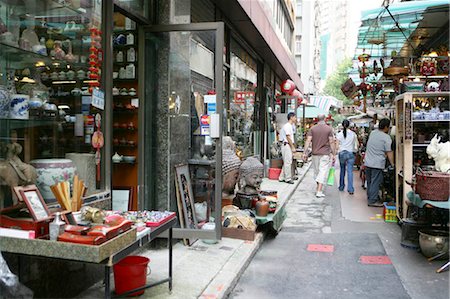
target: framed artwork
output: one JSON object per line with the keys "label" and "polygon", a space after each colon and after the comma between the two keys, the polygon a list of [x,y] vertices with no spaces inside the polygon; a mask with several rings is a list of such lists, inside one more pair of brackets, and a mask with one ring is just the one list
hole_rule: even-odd
{"label": "framed artwork", "polygon": [[122,187],[115,187],[112,191],[112,209],[116,211],[128,211],[130,210],[132,206],[133,196],[133,187],[129,186],[124,186]]}
{"label": "framed artwork", "polygon": [[39,221],[47,219],[51,217],[51,213],[50,213],[46,204],[42,197],[42,196],[38,189],[36,185],[31,185],[27,186],[20,186],[14,187],[14,192],[18,195],[18,199],[24,202],[29,210],[30,214],[35,221]]}
{"label": "framed artwork", "polygon": [[[184,219],[184,228],[191,229],[197,229],[198,224],[195,213],[194,200],[191,182],[189,172],[189,166],[186,164],[175,166],[176,175],[176,179],[178,194],[181,204],[182,211],[182,215]],[[191,245],[192,243],[190,239]]]}

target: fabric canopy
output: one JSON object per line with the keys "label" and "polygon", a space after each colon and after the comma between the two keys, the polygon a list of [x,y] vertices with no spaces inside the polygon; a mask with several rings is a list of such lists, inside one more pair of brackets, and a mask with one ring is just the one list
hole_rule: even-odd
{"label": "fabric canopy", "polygon": [[[315,118],[320,114],[326,115],[328,113],[323,110],[317,107],[313,106],[306,106],[305,113],[305,118]],[[297,118],[303,118],[303,106],[299,106],[297,109]]]}
{"label": "fabric canopy", "polygon": [[339,100],[332,96],[310,96],[308,100],[310,105],[316,106],[325,112],[324,114],[328,114],[331,106],[338,108],[339,108],[343,107],[343,103]]}

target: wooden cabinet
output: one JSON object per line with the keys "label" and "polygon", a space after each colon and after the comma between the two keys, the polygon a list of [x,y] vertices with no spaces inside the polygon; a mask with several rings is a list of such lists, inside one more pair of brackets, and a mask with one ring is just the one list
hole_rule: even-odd
{"label": "wooden cabinet", "polygon": [[112,182],[113,188],[126,187],[132,187],[133,192],[132,201],[129,207],[133,210],[137,210],[137,196],[138,174],[139,161],[138,160],[138,132],[139,116],[138,73],[137,53],[138,47],[137,38],[138,34],[137,30],[126,30],[126,22],[130,22],[122,14],[116,13],[114,17],[115,29],[113,39],[114,45],[113,86],[113,154],[117,153],[121,156],[123,156],[121,161],[113,164]]}
{"label": "wooden cabinet", "polygon": [[426,148],[435,134],[437,134],[442,137],[441,142],[449,141],[450,110],[449,103],[450,92],[438,92],[418,93],[408,92],[398,96],[395,101],[396,109],[396,164],[396,199],[397,217],[400,219],[407,217],[407,205],[406,196],[408,192],[412,190],[408,183],[412,182],[415,171],[418,167],[426,169],[434,167],[434,161],[428,158],[426,152]]}

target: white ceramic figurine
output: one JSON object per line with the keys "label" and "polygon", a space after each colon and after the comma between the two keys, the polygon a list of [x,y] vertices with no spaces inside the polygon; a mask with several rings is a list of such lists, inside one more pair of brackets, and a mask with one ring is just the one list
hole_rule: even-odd
{"label": "white ceramic figurine", "polygon": [[428,145],[426,151],[429,157],[435,161],[435,167],[437,171],[444,172],[450,172],[450,140],[444,143],[440,143],[441,138],[436,134],[431,141],[430,145]]}

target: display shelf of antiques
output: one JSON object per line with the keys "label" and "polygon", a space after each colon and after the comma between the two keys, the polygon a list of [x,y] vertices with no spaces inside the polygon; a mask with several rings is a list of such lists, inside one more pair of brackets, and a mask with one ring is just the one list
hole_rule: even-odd
{"label": "display shelf of antiques", "polygon": [[[130,20],[119,13],[115,13],[114,18],[115,28],[123,28],[123,30],[114,30],[113,37],[114,60],[113,67],[113,146],[114,154],[117,154],[113,169],[113,187],[128,186],[133,187],[133,198],[137,198],[138,172],[138,165],[139,161],[137,160],[139,147],[138,140],[139,110],[139,99],[138,90],[139,82],[138,77],[137,48],[137,38],[138,32],[134,29],[125,29],[130,27]],[[137,208],[135,200],[133,209]]]}
{"label": "display shelf of antiques", "polygon": [[[33,182],[42,190],[46,185],[44,172],[51,167],[52,163],[70,163],[66,159],[70,159],[73,168],[80,167],[79,171],[85,176],[92,174],[94,183],[89,186],[89,195],[96,191],[95,163],[84,163],[88,156],[93,157],[91,138],[96,128],[94,118],[96,114],[103,116],[103,111],[91,106],[92,88],[100,86],[100,77],[102,64],[101,27],[101,15],[95,14],[102,9],[98,2],[90,1],[77,2],[59,1],[12,1],[0,0],[0,166],[8,169],[0,173],[0,201],[9,199],[12,194],[7,187],[4,182],[14,182],[8,187]],[[11,181],[8,176],[21,176],[21,171],[8,168],[8,162],[14,160],[21,168],[28,167],[27,177]],[[47,193],[43,196],[46,203],[53,203],[55,199]],[[66,170],[55,168],[54,181]],[[81,170],[82,165],[92,165],[88,171]],[[73,178],[70,174],[66,179],[71,183]]]}
{"label": "display shelf of antiques", "polygon": [[397,122],[396,133],[396,186],[398,186],[396,193],[397,218],[401,219],[407,217],[407,206],[406,196],[412,189],[410,184],[413,182],[414,175],[418,168],[428,170],[434,169],[434,162],[427,153],[427,148],[433,138],[436,134],[441,137],[441,142],[449,141],[450,110],[449,103],[450,92],[407,92],[396,97],[396,118]]}

